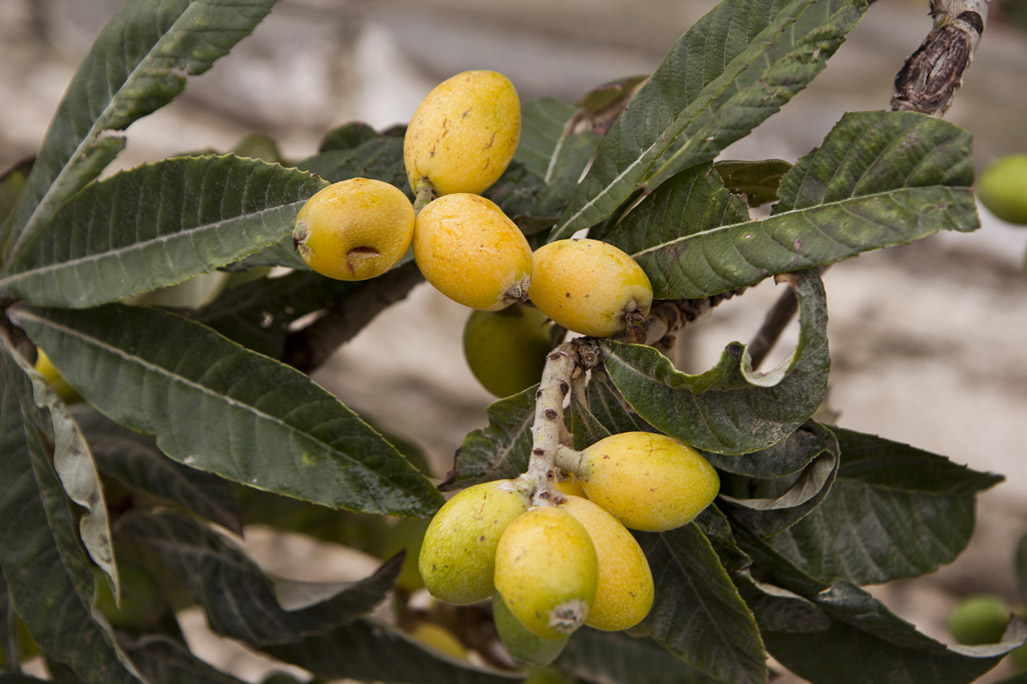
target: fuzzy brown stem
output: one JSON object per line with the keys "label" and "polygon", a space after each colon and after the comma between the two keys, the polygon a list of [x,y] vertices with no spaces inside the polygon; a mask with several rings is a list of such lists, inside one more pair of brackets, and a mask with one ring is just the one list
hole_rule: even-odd
{"label": "fuzzy brown stem", "polygon": [[611,340],[623,343],[654,345],[695,321],[710,314],[714,308],[724,301],[744,292],[745,287],[704,298],[675,300],[661,300],[653,305],[647,318],[640,323],[610,338]]}

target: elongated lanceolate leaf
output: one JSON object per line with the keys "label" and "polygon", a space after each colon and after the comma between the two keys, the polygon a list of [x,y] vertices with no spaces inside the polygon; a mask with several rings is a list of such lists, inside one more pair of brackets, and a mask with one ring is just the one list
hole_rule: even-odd
{"label": "elongated lanceolate leaf", "polygon": [[712,164],[701,164],[680,173],[641,201],[607,234],[590,231],[589,235],[609,242],[629,253],[641,253],[653,246],[673,243],[682,238],[709,233],[723,226],[744,223],[750,220],[745,201],[727,190],[718,174],[712,171]]}
{"label": "elongated lanceolate leaf", "polygon": [[691,375],[677,371],[667,358],[650,346],[613,344],[604,354],[604,365],[617,389],[642,418],[663,432],[704,451],[727,454],[743,454],[766,448],[784,439],[808,419],[820,404],[826,391],[830,360],[826,333],[827,313],[822,282],[814,270],[787,276],[798,296],[801,325],[798,344],[792,355],[775,370],[764,372],[752,372],[744,345],[736,342],[727,347],[716,366],[703,374]]}
{"label": "elongated lanceolate leaf", "polygon": [[755,619],[736,589],[709,542],[695,524],[687,525],[664,533],[640,533],[636,535],[649,561],[655,585],[654,605],[645,621],[654,639],[690,666],[720,681],[741,682],[765,682],[767,678],[766,655]]}
{"label": "elongated lanceolate leaf", "polygon": [[173,158],[120,173],[86,187],[57,211],[49,227],[60,239],[38,240],[0,279],[0,289],[41,305],[89,307],[181,282],[242,258],[278,242],[291,233],[295,217],[305,201],[327,183],[309,174],[253,159],[227,156]]}
{"label": "elongated lanceolate leaf", "polygon": [[109,305],[87,311],[21,308],[9,313],[34,341],[45,347],[58,370],[92,405],[113,420],[132,429],[156,435],[159,448],[171,458],[240,483],[332,507],[409,516],[426,516],[441,506],[442,496],[394,447],[334,397],[298,371],[243,348],[202,325],[165,312],[121,305]]}
{"label": "elongated lanceolate leaf", "polygon": [[564,135],[567,123],[577,109],[575,106],[561,102],[550,96],[527,101],[522,104],[521,122],[521,132],[514,158],[539,177],[546,178],[554,154]]}
{"label": "elongated lanceolate leaf", "polygon": [[539,388],[535,385],[515,395],[495,402],[487,408],[489,426],[469,433],[456,455],[454,468],[447,479],[447,486],[465,486],[497,479],[516,477],[526,470],[532,446],[531,427],[534,421],[535,393]]}
{"label": "elongated lanceolate leaf", "polygon": [[624,405],[608,381],[601,373],[594,371],[586,389],[582,392],[576,388],[572,391],[571,398],[572,431],[575,448],[582,449],[612,434],[647,429],[646,425]]}
{"label": "elongated lanceolate leaf", "polygon": [[[970,187],[973,181],[970,136],[966,131],[948,123],[912,112],[865,112],[844,115],[819,148],[802,158],[784,177],[772,215],[759,221],[729,221],[695,230],[690,215],[683,212],[629,214],[619,232],[628,251],[648,273],[658,298],[697,298],[758,282],[769,275],[832,263],[871,250],[910,242],[943,230],[973,231],[979,224]],[[662,188],[649,201],[677,206],[661,196]]]}
{"label": "elongated lanceolate leaf", "polygon": [[[815,684],[874,684],[892,682],[919,684],[967,684],[995,665],[1002,656],[1024,639],[1023,623],[1014,624],[1000,644],[981,646],[949,646],[932,639],[889,611],[886,606],[862,589],[844,582],[826,584],[809,575],[743,526],[733,526],[736,540],[755,563],[754,571],[786,592],[765,593],[766,599],[749,604],[757,611],[780,610],[780,600],[796,601],[787,591],[811,601],[817,612],[812,614],[809,605],[802,609],[807,617],[798,621],[777,621],[778,629],[774,630],[775,615],[765,613],[756,615],[765,626],[762,633],[770,653],[789,669]],[[795,607],[788,611],[795,616]]]}
{"label": "elongated lanceolate leaf", "polygon": [[1003,656],[1023,642],[1027,631],[1020,622],[1001,643],[982,646],[948,646],[926,636],[909,623],[892,614],[882,603],[863,590],[845,583],[838,583],[815,597],[814,602],[832,619],[831,627],[825,631],[801,633],[765,632],[764,636],[773,656],[795,673],[814,684],[875,684],[897,682],[905,684],[969,684],[996,665]]}
{"label": "elongated lanceolate leaf", "polygon": [[638,187],[657,173],[667,174],[714,158],[724,147],[747,134],[811,81],[865,11],[865,0],[726,0],[715,7],[680,38],[655,73],[630,102],[601,145],[591,169],[581,183],[551,239],[564,238],[607,217]]}
{"label": "elongated lanceolate leaf", "polygon": [[205,72],[263,19],[275,0],[140,0],[125,3],[102,30],[73,78],[44,139],[19,208],[12,241],[4,248],[4,257],[11,257],[31,241],[62,203],[100,173],[125,145],[125,137],[115,132],[124,130],[134,121],[164,106],[184,89],[186,76]]}
{"label": "elongated lanceolate leaf", "polygon": [[975,494],[1002,481],[1001,476],[973,471],[937,455],[879,437],[831,427],[839,440],[842,461],[833,489],[817,509],[793,527],[767,540],[775,549],[811,575],[825,582],[843,580],[858,584],[877,583],[922,575],[952,561],[967,545],[975,525]]}
{"label": "elongated lanceolate leaf", "polygon": [[0,469],[4,474],[3,495],[0,499],[0,564],[14,608],[45,653],[67,664],[82,681],[98,684],[141,682],[129,661],[118,648],[108,627],[91,616],[93,578],[88,559],[79,542],[71,506],[49,461],[52,456],[53,438],[47,439],[48,415],[34,403],[32,383],[13,355],[17,353],[4,337],[0,346]]}
{"label": "elongated lanceolate leaf", "polygon": [[327,633],[368,613],[383,600],[398,576],[401,558],[395,558],[381,566],[371,577],[348,586],[330,598],[299,610],[283,610],[276,597],[271,582],[249,558],[220,535],[190,518],[175,513],[132,513],[119,519],[117,534],[145,546],[150,545],[204,609],[209,625],[216,633],[257,646],[295,641],[307,636]]}
{"label": "elongated lanceolate leaf", "polygon": [[242,523],[240,511],[231,487],[225,480],[205,472],[184,466],[161,453],[153,437],[135,432],[110,421],[94,409],[73,410],[74,418],[87,439],[98,467],[103,474],[115,478],[128,487],[189,510],[242,535]]}
{"label": "elongated lanceolate leaf", "polygon": [[150,682],[164,684],[244,684],[244,681],[216,669],[191,653],[183,642],[161,635],[151,633],[135,638],[124,636],[122,640],[123,647],[137,665],[139,670]]}
{"label": "elongated lanceolate leaf", "polygon": [[580,681],[608,684],[615,682],[619,684],[720,684],[718,680],[709,677],[678,659],[650,638],[631,636],[624,632],[606,632],[585,627],[575,633],[554,665],[560,670],[572,674]]}

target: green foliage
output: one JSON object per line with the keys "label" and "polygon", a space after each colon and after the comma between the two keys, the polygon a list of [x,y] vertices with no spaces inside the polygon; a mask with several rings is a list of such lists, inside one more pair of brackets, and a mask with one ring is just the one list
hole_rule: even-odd
{"label": "green foliage", "polygon": [[714,368],[702,374],[690,375],[675,370],[667,358],[652,348],[639,345],[625,346],[614,343],[604,358],[604,365],[613,383],[631,407],[644,419],[662,431],[696,448],[717,453],[735,454],[756,451],[781,441],[809,418],[821,403],[826,389],[830,362],[826,333],[826,305],[822,283],[814,270],[790,276],[799,299],[801,331],[798,345],[787,364],[768,372],[753,372],[743,345],[735,342],[727,348]]}
{"label": "green foliage", "polygon": [[[328,280],[306,270],[291,244],[292,222],[305,200],[328,183],[363,175],[407,188],[401,127],[381,132],[356,122],[328,131],[315,153],[298,161],[283,160],[274,140],[247,136],[231,154],[174,157],[99,178],[123,147],[128,125],[168,103],[261,21],[273,0],[133,0],[116,12],[75,75],[37,155],[0,178],[0,648],[20,653],[19,620],[40,647],[55,681],[239,683],[192,655],[171,612],[145,634],[113,629],[93,604],[98,580],[119,594],[116,557],[143,564],[174,605],[194,600],[214,631],[324,680],[488,684],[522,680],[526,671],[481,668],[426,648],[399,628],[411,610],[403,598],[418,584],[401,578],[401,554],[425,523],[383,516],[428,518],[444,501],[408,435],[385,436],[307,376],[334,347],[346,342],[423,280],[408,257],[382,277],[361,284]],[[860,587],[928,574],[963,552],[973,531],[975,495],[1002,480],[908,445],[818,422],[830,372],[826,295],[818,272],[830,263],[937,233],[976,229],[969,134],[954,125],[914,113],[846,113],[818,147],[797,160],[717,160],[721,152],[776,112],[818,74],[866,9],[865,0],[725,0],[680,37],[655,73],[597,86],[574,105],[543,97],[523,103],[521,142],[513,162],[487,193],[537,246],[584,230],[631,253],[651,279],[657,296],[689,309],[773,277],[796,294],[800,339],[778,368],[759,371],[745,345],[734,341],[705,373],[684,374],[655,346],[596,340],[596,363],[569,388],[567,425],[577,449],[613,434],[641,429],[665,433],[702,449],[724,484],[716,503],[684,528],[636,535],[653,570],[657,596],[648,619],[628,634],[579,630],[552,664],[553,671],[585,683],[768,682],[767,655],[810,682],[970,682],[1025,640],[1023,623],[1015,619],[998,645],[951,647],[923,635]],[[265,523],[376,553],[385,560],[374,573],[348,585],[322,586],[270,577],[227,535]],[[466,435],[442,489],[516,476],[529,466],[537,384],[486,408],[487,426]],[[30,364],[37,346],[87,404],[69,410]],[[154,295],[220,269],[226,272],[202,306]],[[480,605],[456,614],[470,626],[459,635],[482,653],[498,648],[475,621],[491,619]],[[0,684],[32,682],[12,655],[0,669]],[[1027,593],[1027,539],[1014,560],[1021,592]],[[770,214],[755,220],[749,210],[765,205]]]}
{"label": "green foliage", "polygon": [[0,290],[40,304],[81,308],[116,301],[163,286],[172,285],[240,259],[283,239],[304,201],[328,184],[314,176],[262,161],[229,156],[175,158],[123,172],[87,186],[58,210],[43,229],[62,238],[37,241],[24,257],[11,264],[0,281]]}

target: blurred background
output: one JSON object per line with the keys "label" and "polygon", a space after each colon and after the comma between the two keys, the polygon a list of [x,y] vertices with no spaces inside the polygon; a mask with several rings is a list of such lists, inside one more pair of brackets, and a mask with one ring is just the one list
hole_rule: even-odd
{"label": "blurred background", "polygon": [[[432,85],[465,68],[493,68],[510,76],[524,100],[546,95],[572,102],[594,86],[622,76],[650,73],[682,32],[713,5],[712,0],[520,0],[516,3],[485,3],[468,0],[282,0],[253,34],[206,74],[191,79],[185,93],[159,112],[131,126],[117,169],[201,148],[227,151],[250,133],[275,137],[287,159],[312,155],[327,129],[355,120],[381,128],[406,121]],[[1027,530],[1027,275],[1024,270],[1027,231],[1007,225],[980,208],[982,228],[974,234],[946,234],[839,263],[826,272],[833,365],[828,402],[840,425],[915,445],[980,470],[1005,474],[1007,481],[980,496],[978,528],[970,548],[958,561],[931,575],[874,589],[892,609],[931,635],[949,642],[944,617],[963,595],[990,591],[1017,602],[1012,566],[1015,543]],[[459,342],[468,311],[421,285],[336,354],[314,377],[353,408],[424,448],[442,475],[467,431],[486,425],[485,408],[492,399],[468,373]],[[726,150],[722,158],[794,160],[816,146],[845,111],[887,108],[894,75],[930,29],[926,0],[879,0],[814,83],[747,138]],[[76,65],[120,0],[3,0],[0,4],[0,169],[34,153]],[[978,171],[999,154],[1027,153],[1027,31],[1014,22],[1014,0],[1003,17],[995,0],[979,51],[946,118],[973,133]],[[683,371],[708,369],[728,341],[751,339],[778,292],[769,282],[726,304],[681,336]],[[288,559],[276,542],[254,534],[249,542],[268,564]],[[783,338],[770,363],[789,354],[795,330]],[[215,648],[204,656],[215,660],[240,657]],[[275,567],[278,572],[303,575],[310,557],[297,568]]]}

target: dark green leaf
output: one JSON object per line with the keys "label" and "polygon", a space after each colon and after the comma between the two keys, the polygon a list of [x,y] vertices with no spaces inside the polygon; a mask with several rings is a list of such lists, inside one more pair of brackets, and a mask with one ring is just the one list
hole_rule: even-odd
{"label": "dark green leaf", "polygon": [[270,581],[250,559],[223,536],[187,517],[173,513],[132,513],[120,518],[117,529],[118,536],[152,548],[185,586],[205,611],[209,625],[216,633],[260,647],[299,640],[307,636],[324,634],[369,612],[384,599],[398,575],[401,559],[397,557],[383,565],[369,578],[347,586],[330,598],[298,610],[286,610],[280,605]]}
{"label": "dark green leaf", "polygon": [[888,684],[892,682],[906,684],[968,684],[996,665],[1005,654],[1023,640],[1023,633],[1007,634],[1007,641],[997,645],[979,646],[946,646],[917,631],[914,626],[891,614],[884,605],[867,593],[851,585],[840,583],[815,596],[815,603],[833,620],[829,630],[816,632],[796,633],[764,631],[764,637],[774,657],[795,673],[814,684]]}
{"label": "dark green leaf", "polygon": [[[828,585],[809,575],[743,526],[734,526],[735,538],[754,562],[753,576],[778,587],[772,591],[779,597],[791,592],[812,602],[818,611],[830,620],[829,626],[808,605],[783,607],[777,602],[755,601],[751,604],[764,628],[763,637],[772,655],[791,670],[814,684],[882,683],[920,684],[956,684],[971,681],[995,665],[998,660],[1025,637],[1024,625],[1018,621],[1007,633],[1003,644],[983,646],[947,646],[917,631],[914,626],[897,617],[868,593],[844,581]],[[768,607],[774,611],[787,610],[786,616],[766,612]]]}
{"label": "dark green leaf", "polygon": [[631,636],[624,632],[606,632],[584,628],[574,634],[564,651],[555,663],[555,667],[584,681],[600,684],[713,684],[717,681],[690,667],[649,638]]}
{"label": "dark green leaf", "polygon": [[0,565],[13,603],[33,638],[40,644],[44,652],[68,664],[83,681],[99,684],[140,681],[106,626],[97,622],[90,612],[94,582],[88,558],[79,543],[72,507],[50,462],[53,452],[52,420],[46,409],[37,407],[33,399],[34,389],[24,366],[6,337],[0,337],[0,360],[2,383],[0,406],[0,469],[4,474],[4,495],[0,499]]}
{"label": "dark green leaf", "polygon": [[843,580],[857,584],[868,584],[921,575],[953,560],[966,547],[974,527],[975,493],[999,483],[1002,477],[971,470],[940,456],[875,436],[832,427],[840,443],[841,463],[833,489],[819,507],[796,525],[767,541],[773,547],[812,576],[826,583]]}
{"label": "dark green leaf", "polygon": [[31,157],[20,161],[0,175],[0,246],[6,244],[9,234],[13,227],[15,212],[26,186],[27,177],[35,160]]}
{"label": "dark green leaf", "polygon": [[910,112],[865,112],[846,114],[817,149],[801,159],[783,178],[772,216],[754,222],[727,218],[719,227],[708,224],[698,231],[690,228],[691,216],[679,211],[666,216],[628,215],[626,249],[648,273],[658,298],[698,298],[759,282],[769,275],[832,263],[871,250],[910,242],[943,230],[973,231],[979,223],[970,186],[973,180],[970,135],[964,130],[940,120]]}
{"label": "dark green leaf", "polygon": [[766,655],[754,617],[742,599],[705,535],[692,523],[673,530],[660,533],[637,533],[637,537],[649,561],[655,584],[654,604],[645,622],[653,638],[688,665],[720,681],[737,682],[765,682],[767,678]]}
{"label": "dark green leaf", "polygon": [[744,454],[733,455],[710,453],[704,455],[718,470],[759,479],[781,478],[799,473],[824,451],[838,452],[837,440],[831,432],[817,423],[811,422],[800,427],[784,440],[766,449]]}
{"label": "dark green leaf", "polygon": [[[19,628],[19,619],[12,604],[6,581],[1,570],[0,573],[0,659],[0,668],[6,667],[16,671],[20,671],[21,650]],[[0,401],[2,401],[2,388],[0,388]],[[0,382],[2,382],[2,375],[0,375]]]}
{"label": "dark green leaf", "polygon": [[[410,194],[403,158],[403,138],[399,137],[376,136],[365,140],[353,147],[346,148],[332,147],[298,163],[297,167],[302,170],[311,172],[332,183],[357,177],[370,178],[389,183]],[[342,144],[342,140],[337,140],[331,145]]]}
{"label": "dark green leaf", "polygon": [[563,139],[568,121],[578,108],[549,97],[544,97],[523,102],[521,115],[522,119],[520,137],[514,159],[522,164],[530,171],[539,177],[546,178],[555,152]]}
{"label": "dark green leaf", "polygon": [[756,580],[747,573],[743,573],[734,577],[741,594],[754,613],[761,632],[780,631],[791,633],[815,633],[827,631],[831,626],[831,619],[813,601],[781,587]]}
{"label": "dark green leaf", "polygon": [[122,646],[137,665],[141,673],[153,684],[245,684],[242,680],[220,671],[195,656],[180,642],[162,635],[148,634],[135,639],[126,638],[122,640]]}
{"label": "dark green leaf", "polygon": [[713,167],[726,187],[733,193],[745,195],[750,206],[756,207],[776,200],[779,186],[784,175],[792,168],[792,164],[783,160],[772,159],[757,161],[720,161],[715,163]]}
{"label": "dark green leaf", "polygon": [[4,257],[30,243],[62,203],[101,172],[125,145],[124,135],[118,134],[136,120],[166,105],[184,89],[187,75],[202,74],[252,30],[270,10],[275,0],[232,0],[214,3],[195,0],[147,0],[125,3],[102,30],[72,80],[53,118],[30,176],[25,197],[18,210],[14,245],[6,245]]}
{"label": "dark green leaf", "polygon": [[58,210],[48,228],[61,239],[38,240],[0,279],[0,289],[41,305],[88,307],[178,283],[250,255],[289,236],[297,213],[307,199],[326,184],[309,174],[257,160],[228,156],[174,158],[122,172],[86,187]]}
{"label": "dark green leaf", "polygon": [[157,435],[158,448],[172,459],[247,485],[333,507],[409,516],[426,516],[441,506],[442,496],[396,449],[331,394],[294,369],[247,350],[199,324],[163,311],[109,304],[89,311],[19,308],[9,314],[46,351],[61,374],[93,405],[113,420],[134,430]]}
{"label": "dark green leaf", "polygon": [[286,340],[295,321],[309,314],[324,310],[360,289],[361,283],[335,280],[310,271],[299,271],[280,277],[255,280],[224,291],[217,299],[190,317],[211,327],[227,337],[253,350],[277,359],[283,358]]}
{"label": "dark green leaf", "polygon": [[632,99],[600,147],[595,160],[551,238],[564,238],[607,217],[640,185],[656,175],[668,176],[677,171],[712,159],[729,144],[742,137],[775,112],[818,73],[865,10],[865,0],[793,0],[724,0],[702,18],[678,40],[659,68]]}
{"label": "dark green leaf", "polygon": [[703,374],[691,375],[677,371],[666,357],[650,347],[614,344],[604,355],[604,365],[614,384],[634,410],[645,420],[663,432],[704,451],[727,454],[740,454],[766,448],[786,438],[810,417],[820,404],[825,393],[830,362],[826,332],[827,312],[822,282],[814,270],[786,277],[798,295],[801,327],[798,344],[790,359],[771,372],[752,371],[744,345],[736,342],[727,347],[716,366]]}
{"label": "dark green leaf", "polygon": [[230,486],[224,480],[208,473],[184,466],[168,458],[158,449],[154,438],[127,429],[109,420],[94,410],[84,408],[73,412],[73,416],[87,439],[98,467],[104,474],[115,478],[128,487],[182,507],[242,535],[242,523],[239,508]]}
{"label": "dark green leaf", "polygon": [[539,387],[535,385],[513,396],[495,402],[486,408],[489,421],[488,427],[476,430],[467,435],[455,458],[454,469],[447,479],[446,486],[464,486],[499,479],[516,477],[526,470],[532,446],[532,437],[530,429],[534,421],[535,394]]}
{"label": "dark green leaf", "polygon": [[542,178],[529,171],[518,162],[512,162],[500,178],[483,195],[494,202],[529,236],[553,225],[558,213],[558,206],[564,199],[554,193],[554,189],[548,186]]}
{"label": "dark green leaf", "polygon": [[265,648],[267,652],[283,661],[298,665],[324,679],[348,678],[363,681],[414,684],[509,684],[513,681],[520,681],[522,677],[509,677],[479,669],[466,662],[446,656],[385,625],[365,620],[361,620],[337,629],[329,635],[311,637],[289,644],[283,644]]}
{"label": "dark green leaf", "polygon": [[728,518],[719,510],[716,504],[712,504],[702,511],[693,521],[709,541],[724,567],[732,574],[736,574],[750,567],[752,562],[748,555],[739,547],[734,538]]}
{"label": "dark green leaf", "polygon": [[594,370],[591,379],[583,393],[576,388],[571,395],[572,433],[574,437],[574,448],[581,449],[612,434],[646,429],[644,422],[630,412],[621,400],[605,375]]}
{"label": "dark green leaf", "polygon": [[678,239],[687,236],[701,236],[715,232],[722,226],[743,223],[749,219],[745,201],[726,190],[718,175],[712,173],[710,164],[702,164],[682,172],[639,202],[609,234],[600,233],[594,237],[603,239],[630,253],[640,253],[655,245],[675,244]]}
{"label": "dark green leaf", "polygon": [[[839,467],[839,446],[832,432],[814,422],[802,427],[783,441],[765,450],[749,455],[765,467],[775,462],[782,470],[798,460],[805,461],[800,471],[774,475],[768,480],[732,476],[722,482],[720,499],[722,507],[731,509],[733,516],[762,536],[774,535],[796,523],[817,508],[830,491]],[[725,458],[737,461],[745,457],[720,457],[711,454],[711,459]],[[745,487],[743,492],[732,491],[732,485]],[[762,469],[757,465],[754,470]]]}
{"label": "dark green leaf", "polygon": [[366,141],[379,138],[380,134],[367,124],[360,122],[351,122],[330,130],[323,138],[317,150],[322,153],[333,150],[345,150],[353,148]]}

